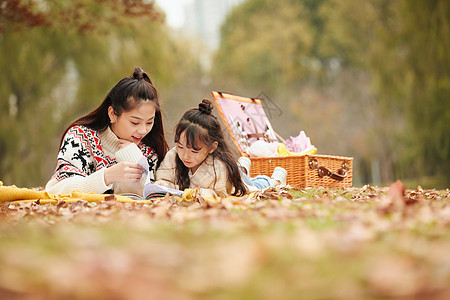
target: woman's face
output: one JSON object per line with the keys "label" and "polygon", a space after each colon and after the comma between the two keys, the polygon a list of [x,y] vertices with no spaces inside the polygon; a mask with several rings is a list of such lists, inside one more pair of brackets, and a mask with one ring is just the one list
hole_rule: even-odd
{"label": "woman's face", "polygon": [[119,116],[115,115],[113,108],[109,106],[108,112],[111,122],[111,129],[118,138],[137,144],[150,132],[154,124],[156,105],[153,101],[143,101],[130,111],[125,111]]}
{"label": "woman's face", "polygon": [[198,142],[196,146],[199,149],[195,149],[187,146],[186,136],[184,131],[180,136],[179,140],[177,144],[177,153],[180,159],[186,167],[190,169],[192,173],[195,173],[200,166],[210,153],[214,152],[217,147],[217,142],[214,142],[213,146],[214,147],[210,148],[202,142]]}

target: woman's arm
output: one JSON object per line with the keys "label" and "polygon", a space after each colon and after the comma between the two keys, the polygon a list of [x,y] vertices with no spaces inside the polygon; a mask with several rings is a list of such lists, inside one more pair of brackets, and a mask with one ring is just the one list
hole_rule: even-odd
{"label": "woman's arm", "polygon": [[106,184],[104,178],[104,168],[99,167],[94,157],[90,140],[92,133],[82,127],[74,126],[68,130],[63,140],[58,156],[56,171],[46,186],[46,190],[51,193],[57,194],[64,193],[69,194],[74,190],[78,190],[84,192],[89,192],[102,193],[112,188],[112,184]]}
{"label": "woman's arm", "polygon": [[52,177],[47,184],[45,188],[46,191],[53,194],[69,194],[73,191],[76,190],[84,192],[103,193],[112,188],[113,184],[107,185],[104,180],[104,172],[105,168],[103,168],[91,174],[86,176],[76,175],[66,178],[62,180],[58,180],[56,177]]}
{"label": "woman's arm", "polygon": [[[105,172],[105,176],[112,175],[116,176],[111,178],[115,182],[114,187],[114,193],[118,194],[125,193],[133,193],[137,194],[142,195],[146,179],[146,174],[142,173],[142,169],[137,164],[144,156],[142,152],[135,143],[128,143],[115,153],[116,159],[119,165],[123,165],[124,169],[128,164],[128,167],[132,167],[137,168],[138,174],[135,174],[138,176],[137,181],[131,182],[116,182],[127,173],[122,170],[117,169],[117,172],[113,174],[108,174],[115,166],[108,168]],[[129,175],[132,176],[132,173]],[[105,180],[108,182],[108,179]]]}

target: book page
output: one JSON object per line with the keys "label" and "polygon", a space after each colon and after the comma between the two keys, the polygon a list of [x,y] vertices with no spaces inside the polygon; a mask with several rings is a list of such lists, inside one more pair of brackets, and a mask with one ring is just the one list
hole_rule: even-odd
{"label": "book page", "polygon": [[167,193],[174,195],[181,196],[183,193],[183,191],[162,186],[152,183],[151,180],[149,173],[149,167],[147,159],[143,156],[138,163],[138,164],[142,166],[146,172],[147,176],[147,178],[144,186],[143,193],[144,198],[148,196],[150,194],[160,194],[164,195]]}

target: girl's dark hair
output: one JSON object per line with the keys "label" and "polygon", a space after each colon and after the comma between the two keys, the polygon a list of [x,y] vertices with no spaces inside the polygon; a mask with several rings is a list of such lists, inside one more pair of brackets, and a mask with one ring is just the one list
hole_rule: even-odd
{"label": "girl's dark hair", "polygon": [[[246,194],[247,188],[243,182],[237,165],[237,161],[234,157],[226,141],[220,124],[216,117],[211,114],[213,107],[212,101],[204,98],[197,108],[194,108],[187,111],[175,127],[175,143],[179,142],[181,134],[185,132],[186,143],[188,147],[198,150],[198,146],[199,142],[211,147],[216,140],[218,143],[217,149],[212,153],[213,157],[218,159],[224,162],[227,169],[228,179],[235,188],[233,195],[240,196]],[[189,170],[183,163],[177,155],[176,158],[176,180],[181,190],[188,188],[190,183],[188,174]]]}
{"label": "girl's dark hair", "polygon": [[67,132],[72,126],[83,125],[94,130],[101,132],[107,129],[110,123],[110,119],[108,115],[108,109],[110,105],[113,108],[116,115],[120,116],[122,112],[131,110],[139,104],[146,101],[153,101],[156,105],[156,109],[153,129],[141,140],[144,144],[152,148],[158,156],[158,165],[163,159],[168,150],[168,146],[165,137],[162,119],[162,115],[157,91],[149,77],[141,68],[136,67],[133,72],[132,76],[121,79],[111,90],[101,104],[96,109],[71,123],[65,130],[60,141],[60,148],[64,137]]}

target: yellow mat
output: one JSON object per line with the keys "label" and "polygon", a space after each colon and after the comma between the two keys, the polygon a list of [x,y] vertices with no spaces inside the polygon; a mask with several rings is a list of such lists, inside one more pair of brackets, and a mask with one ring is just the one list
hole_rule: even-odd
{"label": "yellow mat", "polygon": [[0,203],[7,202],[11,202],[15,203],[20,202],[37,202],[41,204],[54,203],[58,203],[59,201],[74,202],[81,200],[92,202],[96,202],[108,200],[115,200],[120,202],[133,203],[148,203],[148,200],[135,200],[125,196],[106,194],[86,193],[78,191],[74,191],[70,194],[61,194],[57,195],[51,194],[45,191],[41,191],[25,188],[19,188],[15,186],[3,186],[3,184],[0,180]]}
{"label": "yellow mat", "polygon": [[[0,180],[0,203],[7,202],[15,203],[24,202],[35,202],[39,204],[58,203],[59,201],[74,202],[82,200],[90,202],[97,202],[111,200],[127,203],[149,203],[152,201],[146,200],[136,200],[122,195],[87,193],[78,191],[74,191],[70,194],[60,194],[56,195],[48,193],[49,192],[25,188],[21,188],[14,186],[3,186],[3,184]],[[197,201],[201,203],[205,201],[208,202],[219,202],[223,199],[217,197],[205,198],[199,197],[197,189],[186,189],[182,197],[174,196],[173,199],[177,202],[195,202]],[[255,197],[255,193],[250,193],[243,198],[250,199]],[[231,200],[242,199],[234,196],[230,196],[226,198]]]}

